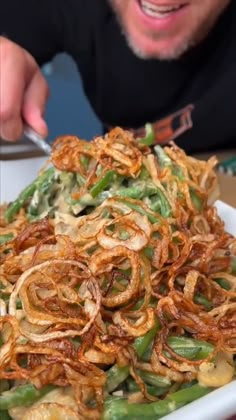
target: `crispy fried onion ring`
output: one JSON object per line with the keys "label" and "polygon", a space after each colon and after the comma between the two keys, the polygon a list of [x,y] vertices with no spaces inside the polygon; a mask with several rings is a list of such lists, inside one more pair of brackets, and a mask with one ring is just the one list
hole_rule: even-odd
{"label": "crispy fried onion ring", "polygon": [[[44,262],[25,271],[18,280],[9,302],[9,315],[16,316],[16,305],[17,297],[20,296],[26,319],[29,323],[44,326],[45,330],[44,334],[35,334],[25,329],[21,328],[21,333],[31,341],[41,343],[45,341],[59,338],[80,336],[86,333],[90,329],[99,313],[101,304],[101,294],[100,289],[96,281],[86,266],[80,262],[72,260],[66,261],[58,259]],[[80,293],[80,289],[83,289],[83,293]],[[78,292],[75,288],[79,288]]]}
{"label": "crispy fried onion ring", "polygon": [[[138,176],[142,163],[142,154],[138,147],[131,133],[122,130],[122,129],[118,127],[114,129],[104,137],[97,137],[93,142],[89,143],[74,136],[64,136],[60,137],[54,142],[51,159],[52,162],[56,168],[63,171],[78,172],[83,176],[88,176],[83,164],[83,159],[80,159],[84,156],[90,160],[88,170],[91,170],[97,167],[97,164],[101,164],[105,170],[113,169],[119,174],[134,177]],[[91,186],[94,181],[96,176],[95,171],[90,178]]]}
{"label": "crispy fried onion ring", "polygon": [[39,240],[49,236],[49,235],[53,233],[53,227],[49,220],[45,218],[39,221],[40,222],[30,224],[23,230],[17,236],[14,242],[15,248],[16,253],[18,254],[25,249],[35,245]]}
{"label": "crispy fried onion ring", "polygon": [[[129,214],[116,218],[102,227],[101,231],[98,233],[97,238],[98,242],[102,247],[106,249],[110,249],[120,245],[122,245],[134,251],[138,251],[144,248],[148,243],[152,232],[151,225],[146,216],[143,216],[134,212],[130,212]],[[120,232],[124,232],[126,236],[124,239],[120,238]],[[114,230],[112,229],[114,225]]]}
{"label": "crispy fried onion ring", "polygon": [[127,131],[125,131],[118,127],[117,127],[112,130],[104,137],[97,137],[94,141],[94,145],[96,149],[97,157],[98,161],[105,167],[113,168],[117,172],[122,175],[130,176],[134,177],[138,175],[141,168],[142,162],[142,154],[137,145],[132,134]]}
{"label": "crispy fried onion ring", "polygon": [[183,149],[182,149],[172,142],[170,142],[171,147],[165,147],[164,149],[167,154],[177,165],[181,170],[183,174],[184,179],[188,180],[188,184],[195,188],[198,192],[199,191],[203,199],[207,197],[208,204],[210,205],[215,202],[219,195],[218,181],[214,168],[217,164],[217,160],[214,156],[210,158],[207,162],[203,160],[202,161],[193,157],[187,156]]}
{"label": "crispy fried onion ring", "polygon": [[51,157],[51,161],[57,169],[64,171],[78,172],[82,174],[86,174],[83,165],[81,161],[81,156],[85,156],[91,158],[95,157],[95,152],[94,148],[89,145],[86,141],[80,139],[75,136],[60,136],[53,144],[53,148]]}
{"label": "crispy fried onion ring", "polygon": [[118,325],[125,331],[134,337],[138,337],[144,335],[154,327],[155,323],[155,314],[153,308],[147,308],[147,310],[140,314],[135,312],[134,313],[130,312],[126,313],[119,311],[115,312],[113,316],[113,320],[114,324]]}
{"label": "crispy fried onion ring", "polygon": [[[170,292],[168,297],[160,299],[157,306],[157,314],[162,326],[155,343],[154,347],[156,354],[152,356],[154,361],[158,356],[159,364],[159,373],[162,372],[161,366],[165,366],[169,369],[173,369],[178,372],[184,373],[182,379],[187,376],[195,377],[197,373],[196,367],[201,365],[203,361],[199,360],[191,361],[175,353],[168,344],[167,341],[168,336],[171,335],[172,330],[177,329],[178,333],[189,332],[195,337],[204,340],[206,339],[215,344],[215,348],[203,362],[207,362],[224,347],[224,338],[221,330],[218,324],[211,314],[203,311],[199,311],[199,307],[192,301],[192,292],[190,288],[185,295],[177,291]],[[197,276],[193,276],[193,280],[195,284]],[[168,351],[170,357],[165,354],[164,350]],[[191,271],[189,276],[192,276]]]}
{"label": "crispy fried onion ring", "polygon": [[[102,248],[109,249],[122,245],[134,251],[138,251],[144,248],[149,242],[152,232],[152,227],[147,217],[129,209],[116,199],[107,200],[92,213],[88,215],[80,217],[71,229],[67,220],[62,218],[57,223],[55,229],[56,233],[60,233],[67,230],[70,235],[76,243],[83,244],[83,243],[87,244],[95,239]],[[107,213],[106,217],[103,216],[105,207],[107,209]],[[116,202],[116,206],[111,206],[111,202]]]}
{"label": "crispy fried onion ring", "polygon": [[[17,379],[23,379],[29,381],[38,388],[40,388],[49,383],[63,387],[72,386],[74,397],[76,401],[78,413],[84,418],[92,418],[99,419],[101,415],[103,400],[103,390],[106,380],[106,376],[103,370],[85,360],[80,361],[77,357],[77,353],[70,342],[65,339],[50,341],[38,344],[20,344],[20,337],[21,335],[19,323],[15,317],[7,316],[0,319],[0,329],[2,333],[4,327],[8,327],[8,341],[0,347],[0,378],[6,378],[10,380]],[[86,406],[89,400],[94,398],[97,406],[93,407]],[[28,360],[27,367],[22,367],[21,358]]]}
{"label": "crispy fried onion ring", "polygon": [[[96,278],[100,278],[101,285],[108,280],[108,276],[116,267],[118,270],[124,268],[131,269],[131,274],[128,283],[120,284],[121,290],[115,294],[108,295],[102,298],[103,305],[111,308],[119,306],[124,303],[129,302],[131,298],[137,294],[139,289],[141,277],[141,266],[138,255],[134,252],[123,246],[119,246],[108,250],[103,250],[94,255],[91,261],[90,265],[90,269]],[[122,272],[120,275],[122,281]]]}

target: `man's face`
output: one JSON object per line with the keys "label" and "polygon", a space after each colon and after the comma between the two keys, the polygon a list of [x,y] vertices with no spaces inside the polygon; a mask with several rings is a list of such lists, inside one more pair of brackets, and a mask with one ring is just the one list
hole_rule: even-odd
{"label": "man's face", "polygon": [[184,53],[189,48],[201,41],[211,29],[218,17],[228,5],[231,0],[109,0],[111,5],[117,16],[129,44],[135,54],[142,58],[175,59]]}

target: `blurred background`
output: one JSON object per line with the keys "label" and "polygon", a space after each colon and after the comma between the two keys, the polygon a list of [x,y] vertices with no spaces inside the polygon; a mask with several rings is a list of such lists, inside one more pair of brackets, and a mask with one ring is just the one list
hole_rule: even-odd
{"label": "blurred background", "polygon": [[56,56],[53,61],[44,65],[42,69],[45,77],[48,82],[50,90],[50,96],[46,112],[46,121],[48,122],[49,130],[49,141],[53,140],[56,136],[64,134],[74,134],[88,140],[101,133],[101,125],[90,106],[84,94],[79,74],[73,61],[70,57],[65,54],[61,54]]}

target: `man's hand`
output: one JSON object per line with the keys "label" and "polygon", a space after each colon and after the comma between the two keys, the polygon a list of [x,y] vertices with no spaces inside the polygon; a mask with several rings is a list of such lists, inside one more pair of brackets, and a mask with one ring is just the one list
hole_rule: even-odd
{"label": "man's hand", "polygon": [[0,137],[6,140],[17,140],[23,135],[23,124],[25,123],[32,127],[37,132],[44,137],[47,137],[47,126],[43,118],[44,111],[48,95],[48,85],[33,57],[24,49],[4,37],[0,37]]}

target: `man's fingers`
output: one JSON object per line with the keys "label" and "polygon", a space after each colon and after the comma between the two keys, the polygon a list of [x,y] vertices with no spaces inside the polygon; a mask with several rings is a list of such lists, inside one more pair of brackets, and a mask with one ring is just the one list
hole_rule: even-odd
{"label": "man's fingers", "polygon": [[4,37],[0,37],[0,61],[1,65],[0,78],[0,137],[7,140],[15,140],[21,137],[23,133],[23,125],[26,123],[32,127],[36,131],[43,136],[47,137],[47,126],[43,118],[43,114],[48,96],[48,86],[37,64],[32,56],[24,49]]}
{"label": "man's fingers", "polygon": [[18,119],[15,115],[12,119],[7,118],[5,122],[0,119],[0,138],[5,139],[3,140],[14,141],[19,139],[22,137],[23,129],[22,119],[18,117]]}
{"label": "man's fingers", "polygon": [[22,61],[21,54],[18,49],[15,48],[14,44],[8,41],[3,41],[1,37],[0,44],[0,60],[1,64],[0,79],[0,136],[5,139],[10,140],[15,140],[20,137],[22,133],[21,110],[23,94],[25,85],[24,68],[21,63]]}
{"label": "man's fingers", "polygon": [[38,133],[42,136],[46,137],[48,133],[47,125],[43,117],[48,96],[49,92],[48,86],[39,68],[34,74],[28,85],[24,95],[22,109],[22,114],[24,121]]}

